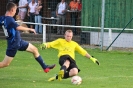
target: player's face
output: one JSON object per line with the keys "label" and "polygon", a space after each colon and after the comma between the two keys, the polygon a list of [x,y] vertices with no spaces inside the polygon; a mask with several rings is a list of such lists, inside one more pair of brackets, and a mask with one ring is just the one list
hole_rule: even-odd
{"label": "player's face", "polygon": [[71,33],[67,32],[66,31],[65,36],[66,41],[70,42],[72,39],[73,35],[72,31]]}
{"label": "player's face", "polygon": [[16,12],[17,7],[15,6],[16,7],[12,8],[12,15],[14,16]]}

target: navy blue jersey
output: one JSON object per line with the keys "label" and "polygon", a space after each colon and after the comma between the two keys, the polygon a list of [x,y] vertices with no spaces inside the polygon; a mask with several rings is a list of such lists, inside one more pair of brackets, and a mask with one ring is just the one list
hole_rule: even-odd
{"label": "navy blue jersey", "polygon": [[0,24],[1,24],[4,31],[4,33],[8,42],[8,49],[11,45],[15,44],[15,45],[19,44],[20,40],[21,42],[21,37],[19,31],[15,29],[19,26],[15,21],[14,18],[9,16],[1,16],[0,19]]}
{"label": "navy blue jersey", "polygon": [[16,29],[19,25],[15,22],[14,18],[9,16],[1,16],[0,19],[0,24],[2,27],[7,40],[7,46],[6,55],[12,57],[14,57],[16,55],[17,51],[17,50],[24,51],[26,50],[29,44],[29,43],[21,39],[20,32],[17,30]]}

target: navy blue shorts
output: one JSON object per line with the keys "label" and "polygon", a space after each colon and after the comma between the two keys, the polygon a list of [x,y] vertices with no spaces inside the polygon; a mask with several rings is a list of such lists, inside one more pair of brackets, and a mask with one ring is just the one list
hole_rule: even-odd
{"label": "navy blue shorts", "polygon": [[75,60],[74,60],[68,55],[64,55],[59,58],[59,63],[61,67],[67,59],[68,60],[70,61],[70,65],[67,70],[68,72],[73,68],[77,68],[79,73],[80,71],[80,70],[76,64]]}
{"label": "navy blue shorts", "polygon": [[6,55],[12,57],[14,57],[16,55],[17,51],[17,50],[22,51],[26,51],[26,50],[28,47],[29,43],[23,40],[20,41],[20,42],[15,45],[15,43],[11,45],[8,45],[8,47],[6,51]]}

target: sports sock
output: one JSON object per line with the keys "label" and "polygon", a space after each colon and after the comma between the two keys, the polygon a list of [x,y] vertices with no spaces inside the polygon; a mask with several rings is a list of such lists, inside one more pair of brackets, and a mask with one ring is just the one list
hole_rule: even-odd
{"label": "sports sock", "polygon": [[56,79],[58,79],[58,75],[56,75]]}
{"label": "sports sock", "polygon": [[65,72],[63,79],[69,78],[69,72]]}
{"label": "sports sock", "polygon": [[[63,79],[66,79],[70,77],[69,74],[69,72],[66,72],[64,75]],[[56,75],[56,79],[58,79],[58,75]]]}
{"label": "sports sock", "polygon": [[45,68],[46,70],[47,66],[44,62],[41,56],[40,55],[36,58],[35,58],[44,70]]}
{"label": "sports sock", "polygon": [[66,71],[66,66],[61,66],[60,70],[64,70],[65,73]]}

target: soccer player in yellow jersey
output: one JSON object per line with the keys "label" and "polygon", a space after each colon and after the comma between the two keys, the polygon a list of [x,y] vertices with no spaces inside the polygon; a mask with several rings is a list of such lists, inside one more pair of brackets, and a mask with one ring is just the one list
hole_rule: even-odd
{"label": "soccer player in yellow jersey", "polygon": [[65,33],[65,39],[60,38],[51,42],[41,44],[40,46],[42,49],[45,48],[53,48],[58,49],[59,53],[58,54],[59,59],[59,63],[61,67],[59,72],[57,76],[51,78],[47,81],[55,81],[53,80],[58,79],[59,81],[63,79],[64,79],[77,75],[80,70],[79,71],[77,64],[76,66],[75,55],[75,51],[76,51],[82,55],[88,58],[99,65],[99,63],[97,59],[90,56],[90,54],[88,54],[86,50],[85,50],[74,41],[72,41],[73,33],[71,30],[67,30]]}

